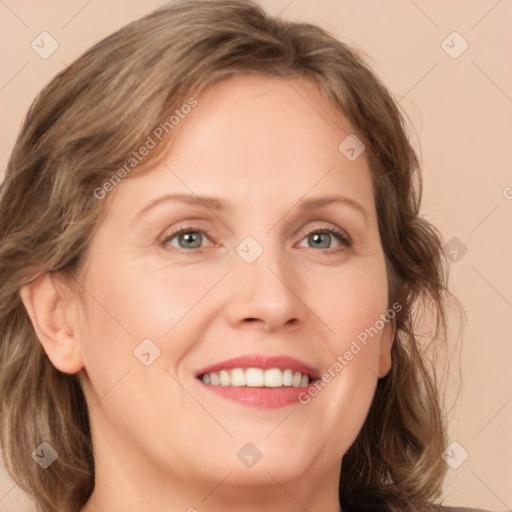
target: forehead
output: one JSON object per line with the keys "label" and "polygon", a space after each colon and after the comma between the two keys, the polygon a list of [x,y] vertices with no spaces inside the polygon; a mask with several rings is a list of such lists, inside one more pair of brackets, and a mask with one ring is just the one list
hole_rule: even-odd
{"label": "forehead", "polygon": [[[233,150],[237,142],[242,143],[245,149],[279,149],[298,142],[306,143],[303,147],[297,146],[296,151],[318,145],[323,150],[330,145],[330,153],[337,152],[340,136],[346,135],[352,131],[350,123],[323,94],[317,84],[305,78],[275,77],[252,74],[233,75],[209,87],[197,97],[198,106],[190,113],[178,132],[175,141],[177,145],[185,139],[189,139],[192,131],[195,138],[207,133],[210,142],[216,131],[219,136],[215,142],[219,143],[227,134],[232,138],[223,142],[233,142]],[[263,158],[264,154],[259,150],[257,158]]]}
{"label": "forehead", "polygon": [[351,124],[323,95],[318,85],[308,80],[245,74],[230,77],[214,84],[196,96],[197,105],[184,116],[173,136],[163,163],[148,171],[125,179],[115,194],[129,194],[131,206],[139,209],[156,195],[179,193],[222,198],[250,212],[274,204],[291,206],[300,200],[326,195],[343,194],[365,205],[368,211],[373,210],[373,199],[371,177],[364,153],[352,162],[339,150],[340,143],[352,132]]}

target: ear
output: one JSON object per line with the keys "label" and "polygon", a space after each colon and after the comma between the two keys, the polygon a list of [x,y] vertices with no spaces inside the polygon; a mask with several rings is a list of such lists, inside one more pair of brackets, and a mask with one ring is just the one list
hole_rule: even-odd
{"label": "ear", "polygon": [[73,326],[69,322],[71,315],[69,298],[71,291],[58,275],[47,273],[21,288],[20,297],[29,316],[36,334],[52,364],[60,371],[71,374],[79,372],[83,368],[83,364],[79,341],[74,334]]}
{"label": "ear", "polygon": [[391,368],[392,364],[391,357],[391,351],[395,335],[396,330],[393,321],[386,323],[382,332],[380,343],[380,353],[379,374],[379,378],[385,377],[389,372]]}

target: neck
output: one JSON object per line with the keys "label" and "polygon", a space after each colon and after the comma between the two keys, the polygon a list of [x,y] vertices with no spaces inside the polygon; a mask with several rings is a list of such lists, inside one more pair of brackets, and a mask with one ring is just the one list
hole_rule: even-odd
{"label": "neck", "polygon": [[95,423],[98,418],[94,417],[91,423],[95,461],[95,489],[81,512],[112,512],[120,510],[124,512],[224,512],[231,509],[240,512],[259,512],[263,510],[289,512],[342,512],[339,502],[338,492],[341,464],[340,460],[333,460],[329,468],[319,462],[310,464],[302,474],[292,472],[284,457],[277,462],[264,458],[249,470],[234,457],[233,464],[223,470],[209,471],[208,466],[213,464],[206,453],[204,457],[204,465],[192,460],[175,460],[170,456],[158,451],[147,453],[133,444],[121,431],[112,432],[107,421],[100,426]]}
{"label": "neck", "polygon": [[167,512],[171,511],[184,512],[224,512],[228,510],[236,510],[240,512],[261,512],[261,510],[278,510],[284,512],[343,512],[339,504],[338,493],[339,469],[332,467],[330,472],[305,474],[290,480],[282,481],[274,475],[271,468],[259,468],[259,474],[255,473],[256,467],[251,469],[251,475],[259,484],[253,485],[239,476],[247,469],[240,470],[236,464],[222,475],[218,474],[209,476],[180,473],[180,468],[175,471],[155,471],[155,466],[149,467],[144,464],[143,459],[133,452],[127,456],[126,453],[116,457],[96,457],[96,467],[95,490],[81,512],[113,512],[119,510],[126,512]]}

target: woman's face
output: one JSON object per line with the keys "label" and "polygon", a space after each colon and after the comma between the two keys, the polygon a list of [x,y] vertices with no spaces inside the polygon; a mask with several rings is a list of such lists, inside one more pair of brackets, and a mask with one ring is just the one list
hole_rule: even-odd
{"label": "woman's face", "polygon": [[[311,485],[335,486],[339,476],[340,460],[357,435],[369,410],[378,378],[388,372],[392,330],[386,316],[388,291],[384,255],[379,236],[370,172],[364,152],[358,157],[352,138],[339,147],[353,129],[309,81],[240,75],[214,85],[197,97],[197,105],[174,127],[176,138],[163,163],[146,172],[125,178],[105,200],[112,202],[91,243],[90,258],[79,279],[85,290],[78,338],[83,367],[79,375],[89,405],[98,475],[123,475],[125,481],[173,482],[176,486],[211,489],[226,477],[222,487],[251,484],[282,486],[299,491]],[[304,374],[323,381],[305,385]]]}

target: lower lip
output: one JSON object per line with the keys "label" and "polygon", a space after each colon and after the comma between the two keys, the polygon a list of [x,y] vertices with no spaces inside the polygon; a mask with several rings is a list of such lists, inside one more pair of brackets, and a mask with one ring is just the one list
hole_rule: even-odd
{"label": "lower lip", "polygon": [[231,400],[243,405],[248,406],[264,408],[276,408],[299,404],[299,398],[300,394],[307,395],[310,387],[314,386],[314,382],[306,386],[297,388],[292,387],[269,388],[226,386],[218,386],[201,384],[212,392],[226,399]]}

